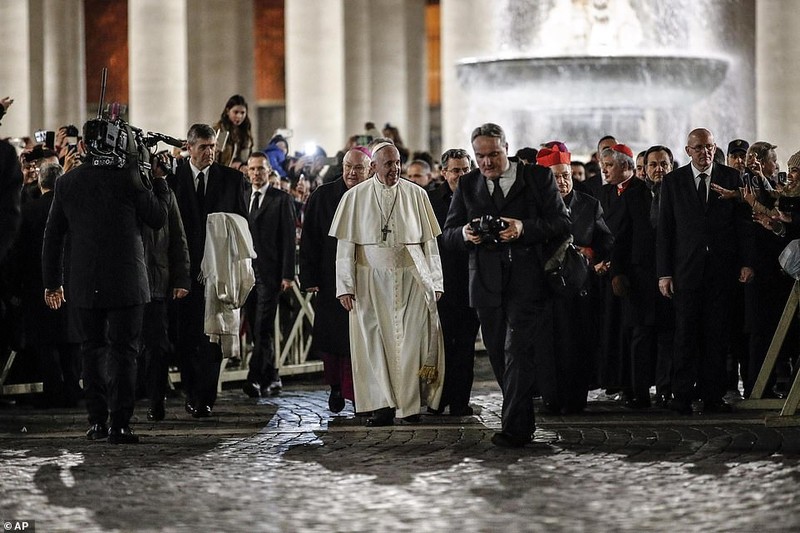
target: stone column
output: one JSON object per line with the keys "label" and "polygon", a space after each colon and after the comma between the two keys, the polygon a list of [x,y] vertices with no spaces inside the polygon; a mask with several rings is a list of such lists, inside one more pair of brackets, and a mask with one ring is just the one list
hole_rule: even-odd
{"label": "stone column", "polygon": [[286,125],[294,131],[290,143],[293,150],[301,151],[305,143],[313,142],[321,146],[331,155],[341,148],[346,140],[345,121],[345,85],[343,0],[293,0],[285,4],[286,44]]}
{"label": "stone column", "polygon": [[0,135],[13,137],[32,136],[34,130],[46,127],[42,111],[42,97],[41,68],[33,68],[37,65],[42,65],[42,42],[40,36],[43,28],[36,28],[31,24],[31,20],[40,20],[42,9],[41,0],[19,0],[11,2],[0,2],[0,33],[3,43],[3,58],[0,62],[0,97],[8,96],[14,99],[14,103],[3,119],[0,129]]}
{"label": "stone column", "polygon": [[482,122],[482,117],[471,119],[471,104],[467,94],[457,79],[456,62],[467,57],[477,57],[491,53],[495,43],[495,29],[497,24],[494,13],[496,9],[495,3],[482,0],[441,0],[441,68],[442,150],[457,147],[470,149],[469,136],[472,130]]}
{"label": "stone column", "polygon": [[369,26],[371,49],[370,91],[372,95],[372,113],[379,130],[387,121],[397,126],[406,145],[411,151],[428,149],[429,108],[427,98],[427,72],[425,14],[425,0],[373,0],[370,4],[370,22]]}
{"label": "stone column", "polygon": [[48,128],[56,128],[69,124],[74,124],[80,129],[83,123],[88,119],[86,107],[84,18],[84,4],[82,0],[44,0],[44,8],[41,27],[31,29],[34,35],[40,32],[43,42],[43,115]]}
{"label": "stone column", "polygon": [[786,163],[789,157],[800,149],[800,139],[797,134],[800,121],[800,70],[796,69],[797,60],[800,50],[796,35],[800,19],[800,0],[757,0],[756,5],[756,100],[757,138],[749,141],[764,140],[777,145],[778,161],[782,170],[787,172]]}
{"label": "stone column", "polygon": [[[187,16],[188,46],[188,118],[190,123],[203,122],[213,125],[217,122],[229,97],[239,93],[248,101],[250,118],[253,123],[256,115],[253,105],[254,83],[253,4],[252,0],[228,0],[224,2],[191,1]],[[259,131],[254,123],[253,132]]]}
{"label": "stone column", "polygon": [[364,124],[369,121],[377,121],[372,112],[372,106],[373,96],[371,92],[371,85],[369,81],[372,77],[371,48],[369,26],[370,21],[369,6],[371,0],[348,0],[344,5],[344,46],[345,76],[344,80],[345,92],[345,136],[364,133]]}
{"label": "stone column", "polygon": [[[187,32],[187,0],[137,0],[128,2],[129,76],[129,120],[135,126],[150,131],[155,131],[181,138],[185,137],[189,124],[187,97],[189,80],[188,73]],[[213,83],[216,77],[211,72],[206,78],[192,80],[197,83]]]}

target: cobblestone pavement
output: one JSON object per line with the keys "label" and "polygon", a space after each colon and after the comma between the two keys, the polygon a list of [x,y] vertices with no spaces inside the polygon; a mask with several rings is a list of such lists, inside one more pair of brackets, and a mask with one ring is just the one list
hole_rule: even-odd
{"label": "cobblestone pavement", "polygon": [[137,406],[135,430],[143,438],[140,445],[118,446],[84,440],[85,417],[81,409],[40,411],[18,406],[0,408],[0,518],[36,521],[37,531],[464,531],[798,531],[800,527],[800,428],[766,428],[763,412],[676,418],[665,411],[629,412],[609,402],[592,402],[585,415],[564,418],[540,416],[534,445],[521,450],[497,449],[489,441],[499,421],[500,394],[492,383],[480,383],[472,397],[479,414],[470,418],[426,417],[422,424],[366,429],[349,409],[335,417],[327,411],[327,394],[318,386],[288,386],[280,397],[252,401],[237,391],[224,391],[212,419],[196,421],[184,413],[179,399],[168,402],[168,420],[155,424],[144,421],[145,405]]}

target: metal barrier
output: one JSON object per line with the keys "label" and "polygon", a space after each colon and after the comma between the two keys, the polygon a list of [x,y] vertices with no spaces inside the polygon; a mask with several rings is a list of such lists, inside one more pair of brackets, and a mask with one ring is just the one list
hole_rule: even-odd
{"label": "metal barrier", "polygon": [[[274,343],[275,365],[281,376],[319,372],[323,371],[323,362],[318,360],[308,360],[312,340],[311,331],[314,320],[314,310],[311,302],[314,296],[312,293],[303,293],[299,287],[299,281],[296,277],[292,289],[282,295],[290,297],[289,306],[279,304],[274,324]],[[243,334],[240,339],[240,359],[223,359],[219,382],[219,388],[226,382],[247,380],[248,367],[253,348],[252,342]],[[180,372],[172,371],[169,375],[171,383],[178,383],[180,379]]]}

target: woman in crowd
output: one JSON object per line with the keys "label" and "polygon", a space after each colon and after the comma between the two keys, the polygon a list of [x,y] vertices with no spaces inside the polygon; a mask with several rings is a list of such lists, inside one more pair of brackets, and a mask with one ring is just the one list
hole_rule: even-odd
{"label": "woman in crowd", "polygon": [[254,143],[251,128],[251,124],[248,114],[248,105],[243,96],[237,94],[230,97],[227,102],[219,120],[214,127],[217,134],[217,161],[226,166],[238,166],[246,162],[252,150]]}

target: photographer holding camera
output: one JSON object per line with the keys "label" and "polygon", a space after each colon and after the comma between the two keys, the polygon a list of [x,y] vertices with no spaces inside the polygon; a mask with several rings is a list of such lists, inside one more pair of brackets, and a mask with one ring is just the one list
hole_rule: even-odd
{"label": "photographer holding camera", "polygon": [[[169,188],[164,178],[153,178],[151,189],[143,185],[139,162],[141,152],[131,138],[125,154],[121,155],[124,165],[105,165],[102,157],[82,164],[58,179],[45,231],[42,257],[46,304],[52,309],[58,309],[68,297],[79,319],[82,340],[83,382],[90,426],[86,436],[90,441],[107,437],[110,443],[135,443],[139,440],[129,427],[135,400],[136,363],[145,304],[150,301],[150,296],[140,222],[158,230],[166,222],[171,199]],[[99,136],[87,133],[98,126],[112,128],[106,120],[92,120],[84,125],[84,138],[92,139]],[[70,243],[69,256],[61,260],[67,235]],[[64,290],[64,264],[68,265],[68,294]],[[109,413],[111,428],[106,429]]]}
{"label": "photographer holding camera", "polygon": [[522,447],[531,441],[534,425],[533,391],[534,385],[534,357],[537,352],[553,354],[553,333],[551,296],[546,285],[541,248],[548,241],[561,241],[570,234],[570,219],[550,169],[537,165],[525,165],[508,156],[508,147],[503,129],[495,124],[487,123],[472,131],[471,141],[479,168],[462,176],[453,197],[445,226],[444,242],[449,249],[470,251],[470,305],[477,309],[485,344],[495,376],[503,391],[502,432],[493,435],[492,442],[501,447]]}

